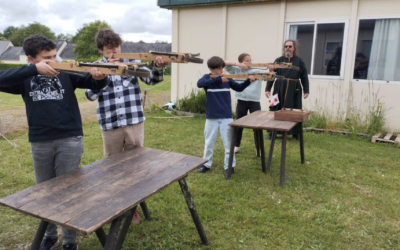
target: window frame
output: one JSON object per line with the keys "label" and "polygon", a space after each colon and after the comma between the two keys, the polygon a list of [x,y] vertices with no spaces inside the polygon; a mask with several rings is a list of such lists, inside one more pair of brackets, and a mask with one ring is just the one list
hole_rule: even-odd
{"label": "window frame", "polygon": [[[360,22],[362,20],[368,20],[389,19],[400,19],[400,15],[390,15],[386,16],[380,15],[376,15],[378,16],[358,16],[356,20],[356,33],[354,39],[352,60],[355,61],[357,43],[358,41]],[[383,84],[396,85],[400,85],[400,81],[394,81],[380,80],[360,79],[356,79],[354,78],[354,74],[350,74],[350,82],[355,83],[360,83],[367,84],[373,81],[374,84],[378,84],[379,85]],[[353,63],[351,67],[351,72],[354,72],[355,63]]]}
{"label": "window frame", "polygon": [[[339,19],[327,19],[293,20],[285,20],[285,40],[289,39],[290,27],[292,25],[305,25],[314,24],[313,44],[312,48],[311,63],[311,67],[308,71],[308,77],[311,79],[326,79],[330,80],[332,79],[343,80],[344,76],[346,61],[347,46],[348,38],[349,24],[350,18],[341,18]],[[315,45],[316,41],[317,33],[317,28],[318,24],[330,24],[332,23],[344,23],[343,38],[342,50],[341,67],[339,76],[325,75],[318,75],[312,74],[314,70]]]}

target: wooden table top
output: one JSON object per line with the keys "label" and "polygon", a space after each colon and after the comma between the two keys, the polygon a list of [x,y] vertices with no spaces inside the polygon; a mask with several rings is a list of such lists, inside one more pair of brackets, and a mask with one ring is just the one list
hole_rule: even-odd
{"label": "wooden table top", "polygon": [[166,187],[173,182],[185,177],[187,174],[206,162],[207,160],[202,158],[176,153],[143,147],[123,152],[100,160],[73,171],[0,199],[0,204],[4,205],[21,212],[86,234],[90,234],[127,211],[154,194]]}
{"label": "wooden table top", "polygon": [[269,130],[278,131],[288,131],[292,129],[298,122],[287,121],[275,120],[273,112],[263,111],[257,111],[252,113],[234,121],[229,124],[229,126],[236,127],[245,128]]}

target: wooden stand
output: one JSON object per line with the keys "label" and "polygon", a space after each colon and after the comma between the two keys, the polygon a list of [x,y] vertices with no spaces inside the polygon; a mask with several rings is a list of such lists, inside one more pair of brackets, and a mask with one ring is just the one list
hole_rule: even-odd
{"label": "wooden stand", "polygon": [[300,122],[304,122],[309,120],[309,114],[312,114],[313,112],[314,111],[309,111],[297,109],[282,109],[284,110],[279,110],[274,112],[274,119],[276,120],[289,121]]}

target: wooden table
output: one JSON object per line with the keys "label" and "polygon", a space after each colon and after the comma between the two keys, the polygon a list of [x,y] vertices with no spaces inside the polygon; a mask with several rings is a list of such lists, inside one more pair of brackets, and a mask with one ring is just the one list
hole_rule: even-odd
{"label": "wooden table", "polygon": [[[96,233],[104,249],[121,249],[137,205],[141,204],[145,217],[149,219],[150,215],[144,202],[147,198],[163,189],[175,181],[178,180],[191,215],[201,239],[204,244],[208,244],[208,242],[188,188],[185,178],[189,173],[207,161],[206,159],[170,152],[143,147],[139,147],[103,159],[73,171],[0,199],[0,204],[4,205],[21,212],[42,219],[30,249],[38,249],[43,238],[46,229],[49,222],[86,234]],[[108,235],[104,231],[102,226],[112,221]]]}
{"label": "wooden table", "polygon": [[[282,137],[281,163],[280,176],[280,185],[283,186],[285,178],[286,151],[287,137],[287,132],[291,130],[293,127],[298,126],[300,147],[301,163],[304,164],[304,153],[303,130],[302,122],[297,122],[274,120],[274,112],[262,111],[257,111],[232,122],[228,125],[233,127],[230,150],[227,179],[231,178],[235,141],[238,128],[249,128],[254,130],[256,134],[256,144],[257,156],[261,156],[261,161],[262,171],[265,173],[270,170],[275,140],[278,131],[282,132],[283,136]],[[264,145],[263,130],[267,130],[272,131],[272,135],[269,153],[267,163],[265,166],[265,154]]]}

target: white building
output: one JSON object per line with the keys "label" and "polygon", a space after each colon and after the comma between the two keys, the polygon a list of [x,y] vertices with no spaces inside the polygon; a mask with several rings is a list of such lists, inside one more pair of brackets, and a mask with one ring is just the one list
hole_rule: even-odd
{"label": "white building", "polygon": [[[191,1],[171,0],[158,0],[158,5],[163,8],[172,9],[172,51],[199,53],[205,60],[215,55],[230,61],[236,61],[239,54],[245,52],[251,54],[254,63],[271,62],[281,55],[283,40],[290,38],[300,41],[300,57],[305,61],[310,80],[310,97],[302,103],[306,108],[315,110],[321,107],[331,114],[347,112],[354,108],[370,110],[382,105],[387,109],[387,124],[394,130],[400,130],[400,42],[400,0],[245,0],[195,0]],[[197,80],[208,71],[206,63],[202,65],[194,64],[172,65],[172,100],[180,99],[196,88]],[[262,109],[267,110],[268,102],[266,98],[262,98]],[[340,55],[335,58],[336,50]]]}

